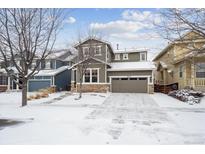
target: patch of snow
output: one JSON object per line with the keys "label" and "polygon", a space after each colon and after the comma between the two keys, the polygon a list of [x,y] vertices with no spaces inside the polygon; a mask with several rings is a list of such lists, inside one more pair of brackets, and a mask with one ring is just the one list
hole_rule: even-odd
{"label": "patch of snow", "polygon": [[41,70],[37,73],[39,74],[34,75],[37,76],[53,76],[68,69],[70,69],[70,67],[68,66],[63,66],[57,69],[51,69],[45,70],[47,69]]}
{"label": "patch of snow", "polygon": [[135,53],[138,52],[136,53],[141,52],[145,52],[149,49],[145,48],[131,48],[127,49],[128,48],[124,49],[118,49],[117,51],[117,49],[113,51],[115,54],[120,53]]}
{"label": "patch of snow", "polygon": [[111,68],[106,70],[111,71],[116,71],[120,70],[118,71],[122,70],[126,71],[133,70],[151,70],[155,69],[155,66],[153,62],[149,61],[144,61],[146,62],[116,62],[110,63],[111,67]]}

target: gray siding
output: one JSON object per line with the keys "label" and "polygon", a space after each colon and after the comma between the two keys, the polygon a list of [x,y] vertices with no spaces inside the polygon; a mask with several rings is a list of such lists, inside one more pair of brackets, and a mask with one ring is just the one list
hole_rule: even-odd
{"label": "gray siding", "polygon": [[115,60],[115,56],[113,54],[112,59],[112,61],[115,62],[135,62],[140,61],[140,52],[135,52],[137,53],[128,53],[128,60],[123,60],[123,53],[119,53],[120,55],[120,60]]}
{"label": "gray siding", "polygon": [[[105,81],[105,74],[106,76],[105,71],[106,64],[98,63],[91,63],[93,64],[89,64],[88,68],[99,68],[99,81],[100,83],[104,83]],[[80,82],[79,70],[77,70],[77,82]]]}
{"label": "gray siding", "polygon": [[69,88],[71,81],[71,70],[66,70],[60,73],[55,76],[55,83],[57,90],[57,91],[62,90],[70,90],[67,88]]}
{"label": "gray siding", "polygon": [[106,44],[96,40],[89,40],[83,43],[77,47],[78,51],[78,54],[81,55],[83,51],[83,47],[92,47],[101,46],[101,55],[97,55],[91,54],[95,56],[92,57],[99,59],[103,61],[106,61]]}

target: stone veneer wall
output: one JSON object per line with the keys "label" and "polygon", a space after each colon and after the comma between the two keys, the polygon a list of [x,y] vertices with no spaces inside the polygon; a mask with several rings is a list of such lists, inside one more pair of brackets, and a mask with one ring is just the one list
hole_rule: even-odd
{"label": "stone veneer wall", "polygon": [[5,92],[7,89],[7,85],[0,85],[0,92]]}
{"label": "stone veneer wall", "polygon": [[[110,84],[83,84],[82,87],[82,92],[100,92],[104,93],[110,91]],[[80,84],[76,84],[76,85],[77,90],[75,91],[79,92],[79,88]]]}

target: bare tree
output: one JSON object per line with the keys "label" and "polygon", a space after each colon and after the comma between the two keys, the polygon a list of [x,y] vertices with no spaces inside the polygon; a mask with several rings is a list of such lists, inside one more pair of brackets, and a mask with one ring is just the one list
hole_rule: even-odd
{"label": "bare tree", "polygon": [[[27,83],[29,79],[39,72],[39,66],[42,61],[50,54],[55,42],[57,33],[63,20],[63,9],[28,9],[23,8],[19,9],[15,8],[16,9],[0,9],[0,53],[3,58],[4,64],[4,68],[7,73],[12,79],[12,80],[22,88],[22,106],[27,105]],[[12,68],[8,66],[12,63],[14,69]],[[17,69],[17,75],[12,71]]]}
{"label": "bare tree", "polygon": [[[96,44],[91,42],[92,41],[88,41],[88,43],[86,43],[86,50],[82,45],[82,37],[79,33],[78,39],[78,43],[77,41],[78,47],[77,46],[78,54],[78,58],[77,60],[78,62],[76,66],[78,71],[79,79],[79,97],[78,99],[82,98],[82,85],[84,76],[85,76],[90,63],[91,63],[92,59],[93,58],[94,58],[95,53],[97,49],[97,45]],[[88,31],[87,41],[88,40],[97,39],[101,39],[101,37],[96,35],[93,31]]]}
{"label": "bare tree", "polygon": [[[201,40],[205,39],[205,10],[204,8],[200,8],[180,9],[173,8],[171,9],[163,9],[160,11],[161,21],[159,24],[155,24],[157,30],[160,35],[171,43],[188,43],[192,46],[186,46],[184,47],[193,52],[194,55],[200,54],[205,52],[205,46],[197,46],[195,43],[196,40]],[[192,31],[198,34],[198,35],[193,36],[191,39],[187,38],[185,40],[184,35],[185,34]]]}

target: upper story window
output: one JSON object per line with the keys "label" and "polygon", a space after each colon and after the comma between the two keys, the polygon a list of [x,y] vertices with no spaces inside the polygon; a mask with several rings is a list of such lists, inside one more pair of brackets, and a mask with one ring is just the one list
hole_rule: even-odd
{"label": "upper story window", "polygon": [[205,63],[196,63],[196,78],[205,78]]}
{"label": "upper story window", "polygon": [[128,54],[123,54],[123,60],[128,60]]}
{"label": "upper story window", "polygon": [[95,55],[101,55],[101,46],[98,46],[94,48],[94,51]]}
{"label": "upper story window", "polygon": [[89,47],[83,47],[83,54],[85,55],[89,55]]}
{"label": "upper story window", "polygon": [[115,54],[115,60],[120,60],[120,54]]}
{"label": "upper story window", "polygon": [[183,76],[183,65],[179,66],[179,77],[182,78]]}
{"label": "upper story window", "polygon": [[51,60],[50,63],[50,67],[51,69],[55,69],[55,60]]}
{"label": "upper story window", "polygon": [[45,61],[43,59],[41,62],[41,69],[45,69]]}
{"label": "upper story window", "polygon": [[45,67],[46,69],[50,69],[50,60],[46,60]]}
{"label": "upper story window", "polygon": [[144,52],[140,53],[140,61],[146,61],[146,54],[147,53]]}
{"label": "upper story window", "polygon": [[33,61],[31,65],[31,68],[35,68],[36,66],[36,61]]}

